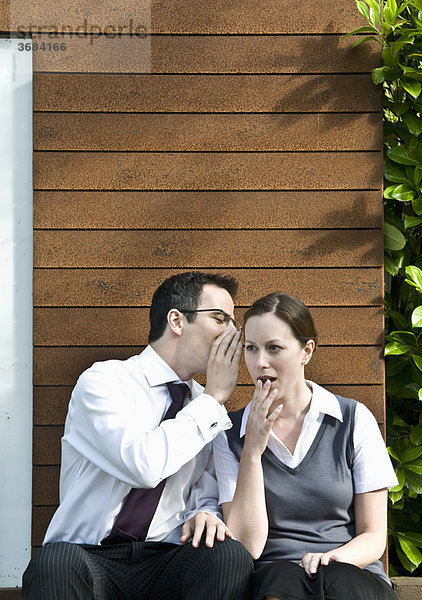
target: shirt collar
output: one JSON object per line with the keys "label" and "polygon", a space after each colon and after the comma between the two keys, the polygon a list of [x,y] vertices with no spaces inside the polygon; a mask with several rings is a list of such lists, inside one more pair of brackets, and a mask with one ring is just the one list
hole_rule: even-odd
{"label": "shirt collar", "polygon": [[[337,419],[342,422],[343,418],[339,403],[335,395],[324,388],[313,382],[306,380],[307,385],[312,389],[312,395],[311,406],[305,418],[316,421],[321,413],[329,415]],[[242,419],[240,430],[240,437],[244,437],[246,430],[246,426],[250,410],[250,402],[245,409]]]}
{"label": "shirt collar", "polygon": [[[141,366],[150,387],[152,387],[165,384],[169,382],[182,383],[179,377],[173,370],[149,344],[139,356]],[[183,382],[187,384],[190,389],[192,389],[192,380]]]}

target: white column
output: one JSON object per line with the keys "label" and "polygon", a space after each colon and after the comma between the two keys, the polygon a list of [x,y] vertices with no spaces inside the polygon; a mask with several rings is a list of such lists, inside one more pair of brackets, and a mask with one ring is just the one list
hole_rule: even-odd
{"label": "white column", "polygon": [[32,476],[32,55],[31,42],[19,40],[0,39],[0,297],[0,588],[11,588],[21,585],[21,576],[31,556],[31,498]]}

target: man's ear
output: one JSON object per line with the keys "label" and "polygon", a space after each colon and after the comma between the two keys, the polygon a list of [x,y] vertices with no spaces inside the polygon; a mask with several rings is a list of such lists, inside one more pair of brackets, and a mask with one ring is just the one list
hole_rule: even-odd
{"label": "man's ear", "polygon": [[183,315],[179,310],[175,309],[171,309],[167,315],[167,321],[170,331],[176,335],[181,336],[183,331]]}

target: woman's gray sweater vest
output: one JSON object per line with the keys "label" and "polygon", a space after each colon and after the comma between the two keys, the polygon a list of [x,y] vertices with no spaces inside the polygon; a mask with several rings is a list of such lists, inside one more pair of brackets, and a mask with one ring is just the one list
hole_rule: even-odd
{"label": "woman's gray sweater vest", "polygon": [[[290,468],[281,461],[267,448],[262,457],[266,502],[269,524],[269,536],[263,552],[256,564],[260,566],[281,559],[292,561],[298,563],[307,552],[326,552],[347,543],[355,534],[355,524],[353,500],[354,496],[352,472],[354,450],[353,445],[353,435],[356,401],[337,396],[343,416],[343,423],[331,416],[326,415],[310,448],[303,460],[296,468]],[[240,428],[244,409],[229,414],[234,426],[226,432],[229,446],[239,461],[245,437],[240,438]],[[381,561],[377,561],[365,568],[389,581],[383,570]]]}

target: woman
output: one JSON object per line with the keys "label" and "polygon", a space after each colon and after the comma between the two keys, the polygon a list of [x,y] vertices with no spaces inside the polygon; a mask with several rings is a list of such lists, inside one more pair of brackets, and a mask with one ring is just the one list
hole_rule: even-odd
{"label": "woman", "polygon": [[317,336],[309,310],[301,301],[288,295],[273,293],[256,301],[245,315],[245,362],[256,386],[252,401],[246,408],[231,414],[233,428],[218,436],[214,443],[215,461],[225,522],[238,540],[242,542],[256,560],[252,597],[256,600],[360,599],[381,600],[397,598],[379,560],[385,548],[386,532],[387,489],[398,483],[375,419],[363,404],[337,396],[305,378],[304,367],[311,359],[317,343]]}

